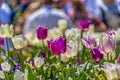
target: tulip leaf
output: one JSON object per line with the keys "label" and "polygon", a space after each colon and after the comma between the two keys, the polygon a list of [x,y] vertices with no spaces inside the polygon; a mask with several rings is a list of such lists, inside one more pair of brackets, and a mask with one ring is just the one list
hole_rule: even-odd
{"label": "tulip leaf", "polygon": [[31,68],[28,66],[28,80],[36,80],[36,77]]}
{"label": "tulip leaf", "polygon": [[9,77],[7,72],[4,72],[5,78],[5,80],[9,80]]}

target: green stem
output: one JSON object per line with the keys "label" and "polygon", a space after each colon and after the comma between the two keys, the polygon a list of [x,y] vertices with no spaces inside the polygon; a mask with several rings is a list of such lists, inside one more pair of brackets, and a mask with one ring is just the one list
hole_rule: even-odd
{"label": "green stem", "polygon": [[45,49],[44,40],[42,40],[43,51],[45,51]]}
{"label": "green stem", "polygon": [[20,64],[23,72],[24,72],[24,61],[23,56],[21,51],[22,51],[21,49],[19,54],[18,52]]}
{"label": "green stem", "polygon": [[5,80],[9,80],[8,73],[6,72],[4,72],[5,78]]}
{"label": "green stem", "polygon": [[107,59],[109,62],[109,54],[107,54]]}
{"label": "green stem", "polygon": [[8,42],[8,38],[4,38],[6,39],[6,49],[7,49],[6,53],[8,53],[8,58],[9,56],[9,49]]}

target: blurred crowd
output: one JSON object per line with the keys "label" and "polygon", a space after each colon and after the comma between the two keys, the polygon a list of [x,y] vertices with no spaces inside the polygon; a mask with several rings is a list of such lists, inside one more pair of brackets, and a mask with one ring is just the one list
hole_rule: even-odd
{"label": "blurred crowd", "polygon": [[65,19],[67,22],[67,28],[78,27],[80,26],[80,22],[83,21],[89,20],[94,24],[95,30],[96,31],[100,32],[105,31],[108,29],[118,29],[116,28],[120,27],[120,0],[0,0],[0,25],[3,24],[12,24],[16,27],[14,27],[16,35],[17,34],[21,34],[21,33],[25,34],[29,32],[34,32],[36,29],[38,25],[45,25],[50,29],[57,26],[58,24],[57,25],[58,20],[63,19]]}

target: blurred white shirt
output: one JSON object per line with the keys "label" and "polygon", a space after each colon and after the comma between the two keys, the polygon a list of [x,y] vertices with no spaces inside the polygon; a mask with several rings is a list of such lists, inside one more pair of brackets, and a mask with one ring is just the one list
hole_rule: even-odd
{"label": "blurred white shirt", "polygon": [[45,25],[49,28],[47,29],[50,29],[57,26],[57,24],[59,19],[63,19],[67,20],[67,24],[68,26],[67,27],[69,28],[74,27],[73,23],[72,22],[65,13],[61,10],[57,9],[53,9],[49,6],[45,6],[41,8],[40,9],[29,16],[25,24],[23,34],[25,34],[29,32],[35,32],[37,27],[40,25]]}

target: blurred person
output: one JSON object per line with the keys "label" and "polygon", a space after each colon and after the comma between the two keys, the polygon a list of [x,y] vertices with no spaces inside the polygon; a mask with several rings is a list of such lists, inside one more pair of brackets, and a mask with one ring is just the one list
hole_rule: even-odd
{"label": "blurred person", "polygon": [[[1,0],[0,1],[0,25],[3,24],[11,24],[11,10],[7,3],[6,3]],[[8,47],[9,49],[12,48],[12,44],[11,39],[8,39]],[[7,53],[7,50],[6,39],[4,39],[4,49]]]}
{"label": "blurred person", "polygon": [[40,6],[40,1],[34,1],[36,2],[32,2],[27,8],[21,16],[19,17],[18,18],[16,22],[15,29],[14,27],[15,31],[15,34],[21,34],[23,29],[24,24],[29,15],[33,13],[35,11],[39,9],[41,5]]}
{"label": "blurred person", "polygon": [[62,8],[64,12],[72,19],[74,14],[73,13],[73,6],[71,0],[56,0],[58,1],[57,4],[58,2],[58,6],[61,10]]}
{"label": "blurred person", "polygon": [[103,4],[97,9],[96,13],[96,17],[105,23],[107,27],[108,28],[117,29],[115,28],[120,27],[120,6],[116,0],[103,0]]}
{"label": "blurred person", "polygon": [[31,0],[19,0],[17,1],[21,3],[17,6],[18,7],[13,8],[12,12],[12,16],[11,20],[14,22],[12,22],[15,26],[16,21],[18,18],[19,17],[20,17],[27,8],[31,2]]}
{"label": "blurred person", "polygon": [[97,8],[100,8],[98,7],[102,4],[102,0],[83,0],[84,5],[87,12],[93,15],[95,15]]}
{"label": "blurred person", "polygon": [[35,33],[36,32],[36,28],[40,25],[45,25],[49,28],[47,29],[50,29],[58,26],[57,25],[58,20],[63,19],[67,20],[67,27],[69,28],[74,27],[73,23],[71,21],[63,11],[58,9],[52,8],[53,6],[53,4],[55,4],[54,0],[44,0],[42,1],[43,5],[41,8],[30,15],[27,20],[24,27],[23,34],[25,35],[30,32],[31,33]]}
{"label": "blurred person", "polygon": [[72,0],[72,2],[74,10],[74,15],[73,22],[75,23],[76,27],[80,27],[80,22],[84,20],[90,20],[92,23],[93,25],[94,23],[95,31],[100,32],[101,32],[106,30],[106,26],[100,21],[96,19],[93,15],[87,12],[82,1],[78,0]]}
{"label": "blurred person", "polygon": [[11,12],[12,14],[10,7],[8,6],[9,5],[4,2],[1,1],[3,0],[0,0],[0,23],[3,24],[7,24],[5,23],[10,24],[11,22]]}

